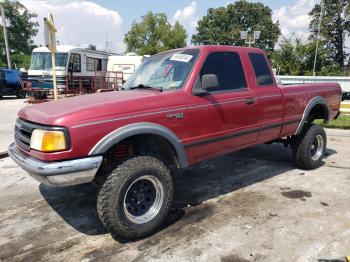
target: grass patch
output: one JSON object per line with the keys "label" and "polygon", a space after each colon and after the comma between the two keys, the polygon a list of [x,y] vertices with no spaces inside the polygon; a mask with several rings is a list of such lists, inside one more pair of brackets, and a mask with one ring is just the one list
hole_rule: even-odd
{"label": "grass patch", "polygon": [[346,129],[350,129],[350,115],[340,115],[337,120],[333,120],[326,124],[324,124],[322,120],[315,120],[315,122],[314,123],[318,125],[323,126],[327,128],[333,128]]}

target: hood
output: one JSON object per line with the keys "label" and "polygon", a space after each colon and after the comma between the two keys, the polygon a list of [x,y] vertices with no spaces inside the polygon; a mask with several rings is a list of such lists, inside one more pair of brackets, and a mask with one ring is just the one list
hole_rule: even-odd
{"label": "hood", "polygon": [[151,97],[163,94],[159,91],[143,90],[132,90],[130,91],[122,91],[91,94],[62,99],[29,106],[25,107],[19,112],[18,116],[23,119],[33,122],[48,125],[69,126],[92,119],[95,120],[111,116],[115,117],[115,115],[132,112],[136,109],[134,105],[146,104],[142,101],[150,97]]}

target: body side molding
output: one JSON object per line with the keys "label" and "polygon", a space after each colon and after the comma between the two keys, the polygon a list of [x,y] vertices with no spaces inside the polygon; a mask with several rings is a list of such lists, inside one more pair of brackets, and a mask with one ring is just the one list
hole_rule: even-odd
{"label": "body side molding", "polygon": [[105,153],[111,146],[116,144],[126,138],[136,135],[147,134],[151,134],[160,136],[167,140],[174,148],[177,154],[180,168],[186,168],[188,165],[188,161],[186,152],[185,148],[174,132],[167,128],[163,126],[157,124],[144,122],[127,125],[117,129],[108,134],[104,137],[90,150],[89,155],[99,155]]}
{"label": "body side molding", "polygon": [[330,115],[330,110],[325,99],[324,98],[320,96],[316,96],[311,99],[307,105],[304,111],[302,119],[295,133],[295,135],[301,134],[300,133],[304,125],[309,114],[314,107],[319,104],[322,105],[325,110],[326,114],[326,120],[328,123]]}

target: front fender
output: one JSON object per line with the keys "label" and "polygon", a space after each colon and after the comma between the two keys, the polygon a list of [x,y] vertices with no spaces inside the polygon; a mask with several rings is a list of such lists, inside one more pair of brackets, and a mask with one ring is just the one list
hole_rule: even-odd
{"label": "front fender", "polygon": [[117,129],[108,134],[104,137],[90,150],[89,155],[99,155],[103,154],[108,151],[110,147],[127,138],[132,136],[144,134],[151,134],[160,136],[167,140],[174,148],[177,154],[180,168],[184,168],[188,166],[188,161],[186,152],[184,147],[180,140],[176,135],[176,134],[169,129],[163,126],[156,124],[152,123],[142,122],[128,125]]}

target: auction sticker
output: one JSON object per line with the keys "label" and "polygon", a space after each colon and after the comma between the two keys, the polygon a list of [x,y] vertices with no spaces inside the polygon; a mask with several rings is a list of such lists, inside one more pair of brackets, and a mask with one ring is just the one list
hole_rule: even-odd
{"label": "auction sticker", "polygon": [[170,60],[175,61],[183,62],[188,63],[191,59],[193,57],[192,55],[184,54],[176,53],[178,54],[174,54],[170,59]]}

